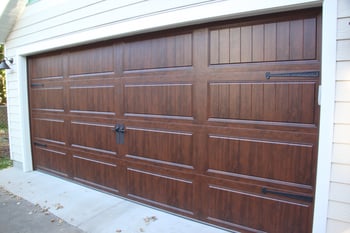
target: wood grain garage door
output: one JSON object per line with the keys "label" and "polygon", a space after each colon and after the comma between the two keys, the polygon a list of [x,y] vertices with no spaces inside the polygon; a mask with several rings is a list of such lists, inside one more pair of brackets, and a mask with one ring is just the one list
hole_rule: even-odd
{"label": "wood grain garage door", "polygon": [[[318,93],[320,64],[320,9],[271,15],[203,25],[131,37],[34,56],[28,58],[32,145],[35,168],[59,175],[144,203],[241,232],[301,233],[311,232],[313,215],[319,119]],[[116,132],[116,127],[124,126],[126,132]]]}

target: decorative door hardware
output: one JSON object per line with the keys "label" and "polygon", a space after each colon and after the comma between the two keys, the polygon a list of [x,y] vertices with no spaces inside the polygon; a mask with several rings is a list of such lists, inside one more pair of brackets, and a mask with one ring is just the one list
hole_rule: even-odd
{"label": "decorative door hardware", "polygon": [[44,87],[44,84],[37,83],[33,83],[32,82],[31,87]]}
{"label": "decorative door hardware", "polygon": [[303,195],[293,194],[285,192],[278,191],[274,190],[270,190],[265,187],[260,191],[264,194],[273,194],[286,197],[293,199],[304,201],[311,202],[313,201],[313,198],[309,196]]}
{"label": "decorative door hardware", "polygon": [[116,143],[119,144],[124,144],[124,138],[125,130],[125,126],[122,124],[116,124],[114,128],[114,130],[116,133]]}
{"label": "decorative door hardware", "polygon": [[318,77],[320,76],[320,72],[318,71],[308,71],[306,72],[299,72],[281,73],[274,73],[266,72],[265,75],[266,79],[270,79],[270,77]]}
{"label": "decorative door hardware", "polygon": [[32,143],[36,146],[41,147],[47,147],[47,145],[42,143],[36,142]]}

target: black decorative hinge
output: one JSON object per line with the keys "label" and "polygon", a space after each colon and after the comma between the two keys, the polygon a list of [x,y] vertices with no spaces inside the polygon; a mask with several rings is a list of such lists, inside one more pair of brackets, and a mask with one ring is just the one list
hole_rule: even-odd
{"label": "black decorative hinge", "polygon": [[313,197],[302,195],[288,193],[279,191],[271,190],[268,189],[264,187],[261,191],[264,194],[273,194],[286,197],[293,199],[309,202],[311,202],[313,201]]}
{"label": "black decorative hinge", "polygon": [[320,76],[320,72],[318,71],[308,71],[306,72],[299,72],[281,73],[274,73],[266,72],[265,75],[266,79],[270,79],[270,77],[318,77]]}
{"label": "black decorative hinge", "polygon": [[33,83],[32,82],[31,87],[44,87],[44,84],[38,83]]}
{"label": "black decorative hinge", "polygon": [[42,143],[36,142],[32,143],[36,146],[41,147],[47,147],[47,145]]}

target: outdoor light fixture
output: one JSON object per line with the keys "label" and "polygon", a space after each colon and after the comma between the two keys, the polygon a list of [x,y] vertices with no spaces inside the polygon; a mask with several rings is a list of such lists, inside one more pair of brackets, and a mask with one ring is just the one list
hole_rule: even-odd
{"label": "outdoor light fixture", "polygon": [[5,57],[1,62],[0,65],[0,70],[5,69],[11,69],[11,67],[5,62],[7,61],[11,64],[13,64],[13,58],[8,59],[8,58]]}

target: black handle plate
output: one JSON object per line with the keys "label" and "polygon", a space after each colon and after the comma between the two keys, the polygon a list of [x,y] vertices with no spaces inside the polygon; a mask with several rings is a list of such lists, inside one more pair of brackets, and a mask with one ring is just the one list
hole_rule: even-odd
{"label": "black handle plate", "polygon": [[116,143],[119,144],[124,144],[124,138],[125,130],[125,126],[122,124],[116,124],[114,130],[116,133]]}

